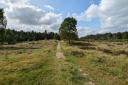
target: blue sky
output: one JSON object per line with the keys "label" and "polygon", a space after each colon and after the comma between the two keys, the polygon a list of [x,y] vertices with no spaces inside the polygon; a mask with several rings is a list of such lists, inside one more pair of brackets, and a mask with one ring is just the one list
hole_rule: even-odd
{"label": "blue sky", "polygon": [[79,36],[84,36],[92,34],[102,33],[111,32],[119,32],[128,31],[128,0],[1,0],[0,3],[0,8],[4,8],[5,10],[5,14],[8,21],[8,28],[18,30],[31,31],[42,32],[45,30],[56,32],[58,32],[58,30],[60,26],[62,21],[67,17],[72,17],[72,16],[76,18],[78,22],[77,28],[78,30]]}
{"label": "blue sky", "polygon": [[50,5],[56,9],[56,11],[57,11],[65,15],[67,15],[69,13],[78,13],[78,14],[82,12],[88,8],[92,3],[97,4],[98,4],[100,0],[32,0],[31,3],[38,6],[42,8],[45,6],[43,5]]}
{"label": "blue sky", "polygon": [[[70,15],[74,13],[76,14],[79,14],[84,11],[88,9],[88,7],[92,4],[97,4],[97,6],[100,2],[100,0],[32,0],[31,2],[32,4],[37,6],[43,9],[44,7],[44,5],[49,5],[53,7],[54,7],[55,11],[56,12],[60,13],[64,16],[63,17],[71,16]],[[100,28],[100,22],[98,18],[96,18],[90,21],[85,22],[87,21],[79,21],[77,26],[79,27],[80,26],[84,27],[83,26],[91,27],[92,29],[96,29]]]}

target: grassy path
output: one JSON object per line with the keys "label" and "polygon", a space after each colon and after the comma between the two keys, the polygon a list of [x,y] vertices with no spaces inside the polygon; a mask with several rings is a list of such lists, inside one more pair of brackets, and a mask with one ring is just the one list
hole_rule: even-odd
{"label": "grassy path", "polygon": [[65,56],[64,56],[62,51],[61,50],[60,42],[58,42],[57,48],[56,57],[60,59],[65,59]]}
{"label": "grassy path", "polygon": [[87,82],[88,80],[86,77],[85,73],[82,73],[80,68],[76,65],[74,65],[74,64],[67,61],[65,56],[63,54],[63,50],[62,52],[60,42],[58,42],[56,56],[56,60],[55,58],[56,61],[57,71],[58,69],[57,73],[57,77],[59,81],[56,85],[95,85],[95,84],[91,82]]}

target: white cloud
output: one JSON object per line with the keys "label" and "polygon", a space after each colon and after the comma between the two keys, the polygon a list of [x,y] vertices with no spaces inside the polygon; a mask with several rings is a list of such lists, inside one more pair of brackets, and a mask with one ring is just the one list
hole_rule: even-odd
{"label": "white cloud", "polygon": [[[61,24],[62,18],[61,14],[57,13],[56,14],[53,10],[54,8],[49,5],[45,6],[50,9],[49,11],[46,9],[41,9],[36,6],[35,6],[31,4],[30,5],[30,0],[3,0],[1,1],[0,2],[0,8],[5,8],[5,14],[7,18],[8,22],[8,27],[15,27],[16,30],[20,30],[29,31],[33,30],[37,31],[41,30],[40,31],[45,29],[53,31],[54,29],[58,29],[53,27],[59,27],[60,22]],[[56,26],[57,25],[59,26]]]}
{"label": "white cloud", "polygon": [[49,5],[45,5],[44,7],[49,9],[53,11],[54,11],[54,7],[53,7]]}
{"label": "white cloud", "polygon": [[99,14],[98,10],[99,12],[99,10],[97,5],[93,4],[89,7],[89,8],[82,13],[80,15],[76,16],[78,20],[82,21],[80,20],[85,21],[89,21],[93,18],[97,17]]}
{"label": "white cloud", "polygon": [[41,18],[41,22],[47,25],[49,25],[55,22],[57,22],[57,21],[61,16],[61,14],[56,14],[52,12],[48,12],[45,16]]}
{"label": "white cloud", "polygon": [[[128,12],[128,0],[101,0],[100,4],[99,5],[93,4],[86,10],[82,13],[81,14],[76,16],[78,20],[85,20],[83,21],[93,20],[93,19],[98,17],[99,18],[101,23],[100,30],[96,32],[98,33],[109,32],[127,31],[128,31],[128,14],[127,16]],[[91,31],[91,28],[90,29]]]}
{"label": "white cloud", "polygon": [[96,34],[98,30],[95,30],[89,27],[76,27],[78,28],[78,32],[80,36],[81,37],[92,34]]}

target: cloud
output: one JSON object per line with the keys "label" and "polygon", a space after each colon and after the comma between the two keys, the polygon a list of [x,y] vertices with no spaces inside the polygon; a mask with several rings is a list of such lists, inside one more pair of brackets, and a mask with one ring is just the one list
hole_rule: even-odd
{"label": "cloud", "polygon": [[89,27],[76,27],[78,28],[78,32],[80,36],[81,37],[92,34],[96,34],[98,30],[95,30]]}
{"label": "cloud", "polygon": [[53,23],[58,21],[58,20],[61,16],[61,14],[56,14],[52,12],[48,12],[45,16],[41,18],[41,22],[44,24],[49,25]]}
{"label": "cloud", "polygon": [[[95,18],[99,18],[101,23],[100,30],[96,32],[98,33],[111,32],[127,31],[128,31],[128,14],[127,16],[128,12],[128,0],[101,0],[100,4],[99,5],[93,4],[88,7],[88,9],[83,12],[79,15],[76,15],[76,17],[79,21],[83,20],[81,21],[89,21],[94,19]],[[91,28],[90,29],[91,31]]]}
{"label": "cloud", "polygon": [[114,26],[112,25],[116,26],[114,25],[120,25],[125,24],[123,25],[128,24],[124,21],[128,21],[128,17],[127,12],[128,14],[128,8],[127,3],[128,5],[128,0],[102,0],[102,1],[99,6],[99,8],[101,15],[100,15],[104,23],[105,27]]}
{"label": "cloud", "polygon": [[39,25],[43,24],[40,22],[40,18],[42,18],[44,13],[46,13],[42,11],[35,8],[36,7],[27,6],[25,7],[21,7],[13,8],[13,10],[12,11],[8,11],[7,14],[8,18],[17,20],[18,22],[19,23],[29,25]]}
{"label": "cloud", "polygon": [[[56,13],[52,10],[54,9],[53,7],[49,5],[45,6],[46,7],[51,10],[48,11],[47,9],[40,9],[39,7],[35,6],[30,3],[30,0],[2,0],[0,3],[0,8],[5,8],[5,14],[7,18],[8,22],[8,27],[13,27],[17,30],[22,29],[25,31],[29,31],[33,30],[37,31],[41,29],[51,30],[51,31],[58,28],[53,28],[55,27],[59,27],[60,22],[61,24],[62,19],[62,15],[60,13]],[[58,26],[56,26],[57,24]]]}
{"label": "cloud", "polygon": [[80,14],[81,15],[76,16],[79,21],[82,21],[80,20],[85,21],[89,21],[93,18],[97,17],[99,14],[98,10],[99,12],[99,10],[97,5],[93,4],[89,7],[89,8]]}
{"label": "cloud", "polygon": [[45,5],[44,7],[49,9],[53,11],[55,10],[54,7],[53,7],[49,5]]}

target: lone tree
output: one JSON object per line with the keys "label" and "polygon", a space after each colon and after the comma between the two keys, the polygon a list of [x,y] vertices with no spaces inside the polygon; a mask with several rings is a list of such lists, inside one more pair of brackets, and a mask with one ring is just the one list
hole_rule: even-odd
{"label": "lone tree", "polygon": [[[0,36],[2,42],[2,44],[4,40],[6,43],[6,31],[7,21],[5,16],[4,15],[4,10],[2,9],[0,9],[0,28],[2,36]],[[4,31],[3,32],[3,30],[4,30]]]}
{"label": "lone tree", "polygon": [[5,30],[7,23],[7,21],[5,16],[4,15],[4,10],[2,9],[0,9],[0,28],[4,28]]}
{"label": "lone tree", "polygon": [[77,22],[77,20],[76,19],[72,17],[67,17],[69,18],[65,18],[61,25],[59,29],[60,39],[64,40],[68,40],[69,44],[70,44],[72,40],[74,40],[78,39],[78,33],[76,28]]}

